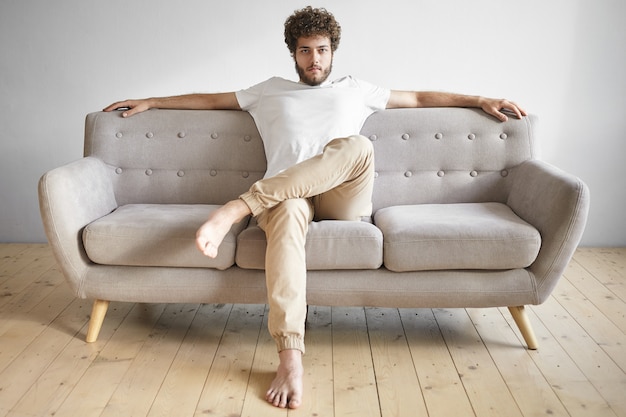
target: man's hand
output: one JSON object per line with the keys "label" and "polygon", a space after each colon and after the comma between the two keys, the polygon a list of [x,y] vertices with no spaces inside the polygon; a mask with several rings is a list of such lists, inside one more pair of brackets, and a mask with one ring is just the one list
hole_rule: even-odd
{"label": "man's hand", "polygon": [[103,109],[103,111],[108,112],[115,110],[122,109],[127,109],[122,113],[122,117],[129,117],[135,114],[143,112],[150,109],[151,107],[149,99],[144,99],[140,100],[127,100],[121,101],[114,103]]}
{"label": "man's hand", "polygon": [[480,97],[479,103],[482,110],[503,122],[508,120],[506,113],[513,114],[520,120],[523,116],[527,116],[527,112],[515,103],[505,99],[495,99]]}

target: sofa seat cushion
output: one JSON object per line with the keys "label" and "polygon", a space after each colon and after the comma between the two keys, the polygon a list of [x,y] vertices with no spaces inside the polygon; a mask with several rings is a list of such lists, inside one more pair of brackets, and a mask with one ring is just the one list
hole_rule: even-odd
{"label": "sofa seat cushion", "polygon": [[[310,223],[305,247],[307,270],[367,269],[377,269],[382,265],[383,257],[383,239],[381,231],[370,222],[366,221],[339,221],[326,220]],[[236,260],[237,266],[248,269],[264,269],[266,245],[266,239],[264,231],[252,220],[250,226],[241,233],[238,238]]]}
{"label": "sofa seat cushion", "polygon": [[199,267],[221,269],[226,269],[234,265],[236,236],[247,224],[248,218],[233,226],[220,246],[217,257],[213,259],[206,257],[196,248],[195,241],[196,230],[206,221],[210,213],[220,206],[212,205],[128,204],[118,208],[110,214],[99,219],[88,225],[83,232],[83,241],[87,255],[95,263],[109,265],[178,267]]}
{"label": "sofa seat cushion", "polygon": [[500,270],[528,267],[535,259],[540,249],[541,239],[539,232],[532,226],[520,218],[506,205],[499,203],[468,203],[464,204],[432,204],[397,206],[381,209],[375,213],[375,224],[382,230],[384,238],[384,263],[387,268],[393,271],[445,270],[450,269],[496,269]]}

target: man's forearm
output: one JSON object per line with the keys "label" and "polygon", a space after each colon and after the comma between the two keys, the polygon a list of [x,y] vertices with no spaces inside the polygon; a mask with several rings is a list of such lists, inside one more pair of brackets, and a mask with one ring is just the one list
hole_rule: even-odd
{"label": "man's forearm", "polygon": [[146,99],[149,107],[154,108],[172,109],[195,110],[233,109],[238,109],[239,106],[233,93],[218,93],[216,94],[192,94],[167,97],[158,97]]}
{"label": "man's forearm", "polygon": [[466,95],[442,92],[416,92],[417,107],[476,107],[480,108],[482,105],[482,97],[478,96]]}

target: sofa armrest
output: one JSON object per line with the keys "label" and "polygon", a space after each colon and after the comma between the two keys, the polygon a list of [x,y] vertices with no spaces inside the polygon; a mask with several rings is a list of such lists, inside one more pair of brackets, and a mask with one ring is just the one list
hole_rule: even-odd
{"label": "sofa armrest", "polygon": [[110,173],[106,165],[101,160],[91,157],[87,157],[47,172],[40,178],[38,191],[41,215],[46,235],[64,275],[74,292],[79,296],[84,296],[81,291],[82,278],[87,268],[91,264],[84,250],[82,239],[82,230],[89,223],[113,211],[117,206]]}
{"label": "sofa armrest", "polygon": [[535,277],[537,285],[538,303],[543,302],[549,296],[571,259],[581,239],[586,223],[590,199],[588,187],[578,178],[542,161],[530,160],[519,166],[516,170],[511,191],[507,203],[517,215],[538,229],[542,237],[542,245],[536,260],[529,268]]}

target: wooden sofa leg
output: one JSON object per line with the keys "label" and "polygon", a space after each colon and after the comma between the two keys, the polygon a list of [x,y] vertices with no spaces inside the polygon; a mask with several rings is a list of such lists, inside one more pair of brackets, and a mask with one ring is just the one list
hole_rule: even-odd
{"label": "wooden sofa leg", "polygon": [[516,306],[514,307],[508,307],[511,314],[530,350],[535,350],[539,347],[534,333],[529,320],[524,306]]}
{"label": "wooden sofa leg", "polygon": [[109,306],[109,301],[103,300],[95,300],[93,306],[91,316],[89,323],[88,330],[86,338],[86,343],[92,343],[96,341],[103,323],[106,314]]}

